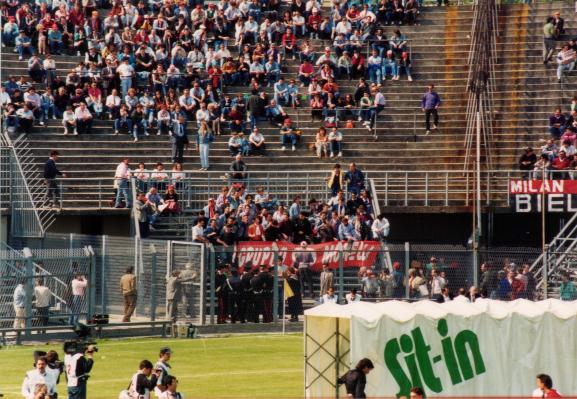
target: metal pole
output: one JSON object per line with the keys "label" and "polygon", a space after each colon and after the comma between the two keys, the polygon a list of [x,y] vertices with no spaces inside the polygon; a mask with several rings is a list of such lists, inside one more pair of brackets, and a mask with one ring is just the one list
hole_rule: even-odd
{"label": "metal pole", "polygon": [[[273,259],[274,263],[273,271],[272,296],[272,314],[273,322],[276,323],[278,322],[278,303],[279,299],[278,284],[278,276],[280,269],[278,262],[278,253],[275,248],[273,255]],[[283,331],[284,329],[284,313],[283,315]]]}
{"label": "metal pole", "polygon": [[476,204],[477,220],[477,230],[476,234],[480,237],[482,234],[481,204],[481,150],[480,146],[481,138],[481,118],[480,113],[481,112],[477,111],[477,119],[476,142],[476,164],[477,168],[476,172],[477,176],[476,185],[476,194],[477,200]]}
{"label": "metal pole", "polygon": [[151,253],[152,256],[151,261],[151,287],[150,310],[150,320],[155,322],[156,317],[156,313],[157,301],[156,294],[157,288],[156,283],[157,261],[157,254],[155,248]]}
{"label": "metal pole", "polygon": [[210,324],[214,324],[215,312],[215,279],[216,275],[215,266],[215,252],[211,250],[210,263]]}
{"label": "metal pole", "polygon": [[547,249],[546,236],[546,225],[545,227],[546,219],[545,207],[546,205],[545,196],[545,192],[544,188],[546,183],[546,174],[545,163],[543,163],[542,168],[542,181],[540,193],[541,197],[541,205],[542,229],[541,233],[542,237],[542,250],[544,255]]}
{"label": "metal pole", "polygon": [[101,308],[103,314],[107,314],[107,270],[106,266],[107,236],[103,234],[102,238],[101,257]]}
{"label": "metal pole", "polygon": [[405,271],[404,280],[406,281],[405,288],[405,295],[408,300],[410,296],[410,288],[408,283],[410,262],[410,243],[406,241],[404,246],[405,252]]}
{"label": "metal pole", "polygon": [[[340,318],[338,317],[334,319],[336,320],[336,321],[335,344],[335,379],[336,382],[339,377],[340,354],[339,347],[339,338],[340,332],[339,328]],[[335,398],[338,399],[339,397],[339,384],[335,384]]]}
{"label": "metal pole", "polygon": [[344,299],[344,257],[342,245],[341,243],[339,246],[339,277],[338,275],[339,283],[339,299],[342,300]]}
{"label": "metal pole", "polygon": [[94,252],[91,247],[88,247],[89,259],[89,273],[90,277],[89,284],[88,300],[87,313],[86,317],[89,321],[94,313],[94,309],[96,298],[96,267],[95,256]]}
{"label": "metal pole", "polygon": [[[25,248],[26,251],[24,252],[26,257],[25,263],[26,269],[26,276],[25,289],[26,295],[25,318],[25,326],[27,329],[32,327],[32,301],[34,289],[34,266],[33,257],[31,252],[29,248]],[[30,336],[31,332],[27,330],[25,334],[26,336]]]}
{"label": "metal pole", "polygon": [[547,299],[548,297],[548,271],[549,273],[548,266],[548,246],[546,243],[543,248],[543,299]]}

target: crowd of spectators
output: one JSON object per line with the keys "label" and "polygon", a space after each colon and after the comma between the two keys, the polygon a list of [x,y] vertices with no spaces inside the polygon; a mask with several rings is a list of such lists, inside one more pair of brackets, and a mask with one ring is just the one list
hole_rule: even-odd
{"label": "crowd of spectators", "polygon": [[[297,244],[342,241],[369,240],[370,239],[385,240],[389,232],[389,222],[381,215],[374,215],[372,200],[365,188],[365,176],[352,162],[346,172],[340,172],[340,164],[334,167],[341,174],[328,180],[327,185],[335,191],[335,195],[325,202],[310,199],[307,205],[303,203],[300,196],[296,195],[291,204],[282,204],[273,193],[266,193],[263,187],[258,187],[255,193],[248,193],[243,183],[234,183],[230,186],[224,186],[220,194],[215,198],[209,198],[207,204],[196,219],[192,232],[192,240],[198,242],[211,242],[222,252],[223,261],[232,261],[232,246],[239,241],[289,241]],[[343,190],[348,190],[347,196]]]}
{"label": "crowd of spectators", "polygon": [[[50,118],[62,120],[64,134],[91,134],[94,119],[114,119],[114,133],[127,132],[137,141],[141,135],[177,135],[182,121],[197,130],[204,126],[211,134],[218,135],[225,129],[248,136],[253,133],[257,121],[266,118],[279,125],[286,119],[282,106],[297,107],[306,103],[330,124],[340,120],[360,120],[369,128],[384,105],[384,98],[378,92],[378,86],[388,76],[397,81],[403,70],[411,81],[411,63],[406,39],[397,26],[416,23],[419,10],[418,1],[383,0],[375,4],[359,4],[336,0],[329,11],[324,11],[316,0],[294,0],[285,4],[278,1],[224,1],[209,4],[196,0],[173,2],[148,1],[130,2],[89,1],[80,2],[39,2],[32,5],[17,1],[6,3],[2,9],[2,45],[12,47],[22,61],[26,57],[29,78],[12,76],[4,83],[1,96],[5,128],[29,133],[35,123],[41,126]],[[63,76],[56,73],[58,66],[54,54],[76,55],[85,58]],[[341,94],[336,79],[362,79],[354,95]],[[224,94],[223,86],[244,86],[245,95],[229,96]],[[294,75],[290,74],[284,61],[298,57],[302,64]],[[331,40],[334,44],[317,53],[312,43],[313,39]],[[283,145],[295,146],[294,139],[283,134]],[[381,26],[397,25],[392,35],[387,35]],[[371,55],[365,60],[365,43],[370,43]],[[265,94],[264,86],[273,87],[274,95]],[[363,80],[370,77],[371,86]]]}
{"label": "crowd of spectators", "polygon": [[546,139],[537,154],[533,148],[529,147],[525,148],[524,152],[519,159],[519,169],[524,172],[525,179],[553,179],[560,180],[573,179],[577,178],[577,163],[575,142],[577,138],[577,97],[573,97],[569,108],[570,112],[567,114],[563,113],[561,108],[555,109],[554,113],[549,116],[548,122],[550,137]]}

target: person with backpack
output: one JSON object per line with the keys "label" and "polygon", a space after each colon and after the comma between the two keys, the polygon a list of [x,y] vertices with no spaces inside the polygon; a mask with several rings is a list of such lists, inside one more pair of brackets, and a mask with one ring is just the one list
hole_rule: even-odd
{"label": "person with backpack", "polygon": [[344,384],[345,386],[348,398],[362,399],[367,397],[364,391],[366,384],[366,377],[374,367],[374,366],[371,360],[367,358],[364,358],[359,361],[354,369],[348,371],[336,381],[339,384]]}

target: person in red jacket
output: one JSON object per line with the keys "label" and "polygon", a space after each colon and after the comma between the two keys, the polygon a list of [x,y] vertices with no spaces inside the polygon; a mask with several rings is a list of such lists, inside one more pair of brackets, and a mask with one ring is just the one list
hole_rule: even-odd
{"label": "person in red jacket", "polygon": [[352,67],[351,74],[353,78],[364,77],[365,73],[365,59],[363,55],[357,50],[354,50],[354,53],[352,58],[351,59]]}
{"label": "person in red jacket", "polygon": [[558,152],[558,157],[553,160],[551,164],[551,168],[555,171],[552,175],[552,178],[556,180],[562,180],[566,179],[567,175],[565,171],[569,168],[571,160],[566,156],[566,152],[562,150]]}
{"label": "person in red jacket", "polygon": [[295,54],[296,38],[293,33],[291,29],[287,29],[285,34],[282,37],[282,45],[285,50],[285,56],[286,58],[290,54],[293,60],[295,59]]}
{"label": "person in red jacket", "polygon": [[533,393],[533,397],[550,398],[560,398],[562,397],[559,392],[552,388],[553,383],[551,377],[546,374],[540,374],[536,376],[537,389]]}

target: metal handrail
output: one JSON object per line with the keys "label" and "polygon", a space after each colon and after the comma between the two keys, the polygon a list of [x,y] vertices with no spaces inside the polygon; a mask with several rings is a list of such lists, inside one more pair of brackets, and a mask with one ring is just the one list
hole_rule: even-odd
{"label": "metal handrail", "polygon": [[[24,209],[33,211],[34,217],[36,221],[34,230],[37,231],[36,235],[40,237],[44,236],[46,228],[40,215],[40,211],[37,206],[25,172],[20,161],[16,148],[16,144],[22,139],[22,135],[13,142],[12,141],[6,132],[3,133],[4,139],[11,151],[12,164],[11,168],[12,172],[16,175],[16,179],[12,176],[10,177],[11,187],[20,186],[25,192],[25,194],[30,205]],[[14,180],[21,180],[21,184],[14,184]],[[11,213],[14,217],[14,208]]]}

